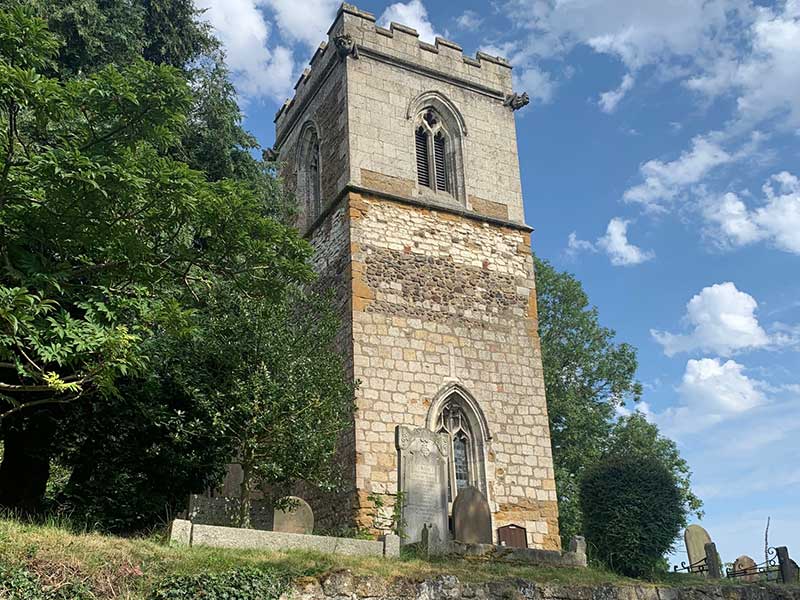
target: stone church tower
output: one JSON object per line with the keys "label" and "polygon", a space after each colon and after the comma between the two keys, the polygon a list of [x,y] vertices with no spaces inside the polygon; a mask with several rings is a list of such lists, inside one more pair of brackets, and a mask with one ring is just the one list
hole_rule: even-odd
{"label": "stone church tower", "polygon": [[420,41],[416,30],[394,23],[387,30],[377,26],[373,15],[344,3],[330,29],[328,43],[320,46],[295,88],[295,96],[276,115],[276,147],[286,185],[299,199],[298,226],[316,249],[315,262],[323,286],[335,288],[343,322],[341,345],[352,376],[360,382],[352,427],[340,446],[347,487],[337,498],[310,498],[321,525],[371,525],[369,494],[385,494],[390,504],[399,484],[394,433],[397,424],[451,433],[450,500],[463,485],[474,485],[486,493],[493,515],[493,529],[512,523],[526,528],[530,547],[553,549],[560,548],[555,487],[540,349],[530,231],[524,220],[513,111],[528,101],[513,93],[510,63],[481,53],[475,58],[464,56],[458,44],[438,38],[434,46]]}

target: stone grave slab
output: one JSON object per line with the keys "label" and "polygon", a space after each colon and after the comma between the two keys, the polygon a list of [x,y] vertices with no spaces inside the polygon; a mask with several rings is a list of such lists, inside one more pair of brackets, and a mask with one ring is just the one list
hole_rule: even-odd
{"label": "stone grave slab", "polygon": [[461,490],[456,497],[452,509],[454,536],[456,541],[464,543],[477,544],[492,544],[491,511],[486,497],[476,488],[472,486],[467,486]]}
{"label": "stone grave slab", "polygon": [[301,498],[294,496],[290,496],[285,499],[289,501],[289,505],[284,509],[277,508],[274,510],[273,523],[273,531],[287,533],[310,534],[313,532],[314,524],[314,517],[312,509],[306,501]]}
{"label": "stone grave slab", "polygon": [[426,525],[435,527],[439,533],[448,531],[447,500],[447,473],[450,442],[447,434],[434,433],[426,429],[415,429],[400,425],[396,429],[396,445],[398,452],[399,476],[399,489],[402,494],[403,504],[402,510],[403,544],[421,543],[423,529]]}

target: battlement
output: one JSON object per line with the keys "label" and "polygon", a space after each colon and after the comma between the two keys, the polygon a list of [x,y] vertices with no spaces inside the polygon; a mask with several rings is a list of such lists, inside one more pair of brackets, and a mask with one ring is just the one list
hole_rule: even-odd
{"label": "battlement", "polygon": [[392,22],[388,29],[377,25],[375,15],[344,2],[340,7],[336,17],[328,32],[328,41],[322,43],[295,85],[295,96],[285,102],[275,116],[278,142],[282,139],[284,131],[290,126],[310,92],[346,57],[394,63],[403,68],[417,71],[432,78],[446,81],[469,88],[502,101],[512,94],[511,64],[506,59],[479,52],[473,57],[464,55],[461,45],[437,36],[433,45],[419,40],[419,34],[414,28]]}

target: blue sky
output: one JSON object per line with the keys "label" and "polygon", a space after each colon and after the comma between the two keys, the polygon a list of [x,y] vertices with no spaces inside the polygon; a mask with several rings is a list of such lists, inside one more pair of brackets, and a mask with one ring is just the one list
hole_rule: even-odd
{"label": "blue sky", "polygon": [[[437,34],[459,42],[470,55],[479,49],[508,57],[515,66],[516,89],[530,93],[532,103],[516,115],[527,223],[535,227],[533,246],[538,255],[579,277],[606,325],[639,349],[639,377],[646,389],[639,409],[676,441],[693,468],[695,489],[705,501],[705,525],[726,562],[744,553],[762,557],[765,521],[771,515],[770,542],[800,551],[800,193],[800,0],[773,3],[742,0],[505,0],[450,2],[413,0],[403,3],[362,0],[357,6],[374,13],[384,25],[392,20],[416,27],[428,42]],[[273,116],[324,35],[339,5],[335,0],[196,0],[224,43],[250,128],[266,148],[273,143]]]}

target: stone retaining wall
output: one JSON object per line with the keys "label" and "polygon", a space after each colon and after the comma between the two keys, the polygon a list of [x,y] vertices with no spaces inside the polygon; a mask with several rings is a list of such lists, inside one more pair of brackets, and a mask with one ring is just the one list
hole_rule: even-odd
{"label": "stone retaining wall", "polygon": [[489,583],[465,583],[453,576],[442,576],[422,581],[416,581],[405,578],[390,580],[377,577],[355,576],[348,571],[338,571],[320,579],[312,579],[298,583],[280,600],[455,600],[463,598],[473,600],[774,600],[800,600],[800,586],[764,585],[753,584],[736,586],[730,585],[705,585],[693,587],[671,587],[640,585],[614,585],[606,584],[590,585],[544,584],[521,580],[498,581]]}

